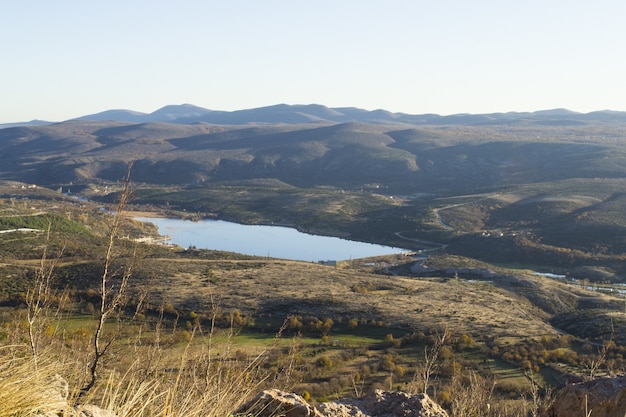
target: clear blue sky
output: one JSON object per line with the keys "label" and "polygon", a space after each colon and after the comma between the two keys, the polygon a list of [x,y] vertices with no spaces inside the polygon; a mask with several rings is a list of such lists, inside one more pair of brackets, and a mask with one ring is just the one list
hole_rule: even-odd
{"label": "clear blue sky", "polygon": [[541,110],[562,107],[581,112],[608,109],[626,111],[626,3],[622,0],[528,0],[524,1],[500,0],[330,0],[179,0],[55,0],[0,0],[0,123],[37,119],[63,120],[108,109],[129,109],[148,113],[168,104],[189,103],[216,110],[232,110],[284,103],[359,107],[370,110],[381,108],[396,112],[451,114]]}

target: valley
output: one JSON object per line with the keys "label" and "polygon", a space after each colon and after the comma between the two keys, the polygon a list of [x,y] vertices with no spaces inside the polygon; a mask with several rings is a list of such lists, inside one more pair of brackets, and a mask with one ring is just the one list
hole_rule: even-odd
{"label": "valley", "polygon": [[[521,403],[531,396],[534,382],[545,388],[562,386],[571,378],[625,371],[626,303],[622,288],[626,271],[625,122],[568,114],[478,118],[468,123],[367,120],[306,120],[263,123],[230,118],[233,123],[81,120],[48,125],[0,129],[0,341],[25,344],[31,288],[49,270],[49,307],[63,313],[41,336],[76,349],[76,360],[88,361],[85,348],[97,322],[103,262],[110,259],[112,289],[128,284],[123,306],[107,324],[115,351],[135,351],[138,361],[156,347],[165,349],[144,371],[167,375],[184,349],[201,354],[209,334],[226,343],[217,350],[235,363],[263,351],[266,360],[260,368],[269,385],[289,374],[289,387],[317,402],[372,389],[429,390],[445,407],[451,383],[472,373],[495,382],[495,397]],[[289,225],[302,232],[403,248],[412,252],[338,261],[332,265],[223,251],[146,243],[161,240],[155,226],[131,218],[143,214],[188,220],[217,219],[249,225]],[[439,349],[433,380],[424,387],[422,368],[432,348]],[[132,193],[121,217],[115,215],[130,162]],[[109,240],[113,222],[119,220],[119,231]],[[85,382],[85,375],[71,375],[78,386]]]}

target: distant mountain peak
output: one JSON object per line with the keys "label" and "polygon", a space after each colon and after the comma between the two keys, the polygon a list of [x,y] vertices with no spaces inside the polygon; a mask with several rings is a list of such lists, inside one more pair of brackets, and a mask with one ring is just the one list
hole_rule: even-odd
{"label": "distant mountain peak", "polygon": [[379,124],[438,125],[445,124],[468,125],[487,125],[517,123],[561,124],[565,125],[583,123],[626,122],[626,113],[606,110],[583,114],[562,108],[550,109],[531,112],[515,112],[480,114],[462,113],[444,116],[433,114],[414,115],[403,113],[395,113],[384,109],[366,110],[354,107],[341,107],[333,108],[318,104],[297,104],[293,105],[282,103],[256,108],[231,111],[212,110],[187,103],[175,105],[166,105],[149,114],[123,109],[110,110],[80,117],[73,120],[92,120],[99,121],[112,120],[135,123],[160,122],[183,124],[205,123],[220,125],[287,124],[326,123],[330,124],[352,122],[359,122]]}
{"label": "distant mountain peak", "polygon": [[135,111],[124,109],[111,109],[98,113],[87,115],[72,119],[70,120],[81,120],[104,121],[110,120],[113,121],[138,122],[144,121],[142,120],[148,114]]}
{"label": "distant mountain peak", "polygon": [[568,116],[582,114],[563,108],[556,108],[558,109],[553,109],[537,111],[536,111],[531,114],[540,115],[561,116]]}
{"label": "distant mountain peak", "polygon": [[211,112],[211,110],[190,104],[182,104],[180,105],[167,105],[151,113],[146,117],[147,121],[156,121],[175,122],[180,119],[196,119],[207,113]]}

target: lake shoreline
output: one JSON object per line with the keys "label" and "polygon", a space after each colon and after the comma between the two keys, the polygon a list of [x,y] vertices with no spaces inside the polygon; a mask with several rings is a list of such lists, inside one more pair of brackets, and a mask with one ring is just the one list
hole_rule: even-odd
{"label": "lake shoreline", "polygon": [[155,224],[160,235],[172,236],[171,243],[183,247],[195,247],[205,249],[226,251],[255,256],[265,256],[293,260],[319,262],[326,261],[340,261],[403,253],[409,251],[408,249],[346,239],[340,237],[309,234],[287,225],[250,225],[216,219],[188,220],[177,218],[163,217],[158,213],[151,212],[148,216],[135,216],[144,212],[128,212],[127,214],[136,220]]}

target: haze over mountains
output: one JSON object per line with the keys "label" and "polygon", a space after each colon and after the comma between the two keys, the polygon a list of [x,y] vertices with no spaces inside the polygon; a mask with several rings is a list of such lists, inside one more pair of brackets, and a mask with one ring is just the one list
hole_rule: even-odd
{"label": "haze over mountains", "polygon": [[[578,113],[563,109],[557,109],[532,112],[516,112],[481,114],[459,114],[444,116],[433,114],[414,115],[403,113],[393,113],[382,109],[370,111],[353,107],[331,108],[319,104],[299,105],[281,104],[258,108],[233,111],[224,111],[212,110],[188,104],[167,105],[151,113],[143,113],[130,110],[114,109],[79,117],[71,120],[120,121],[135,123],[162,122],[184,124],[202,123],[225,124],[284,123],[288,124],[301,123],[336,123],[355,122],[378,123],[400,123],[416,125],[432,125],[453,124],[478,125],[528,123],[566,125],[599,122],[626,122],[626,113],[606,110],[587,113]],[[52,123],[39,120],[29,122],[5,124],[0,127],[13,127],[23,125],[38,125]]]}

